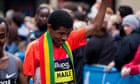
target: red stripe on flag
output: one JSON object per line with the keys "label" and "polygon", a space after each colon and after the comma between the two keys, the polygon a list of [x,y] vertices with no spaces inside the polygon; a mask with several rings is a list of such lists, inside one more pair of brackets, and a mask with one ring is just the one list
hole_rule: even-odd
{"label": "red stripe on flag", "polygon": [[44,54],[44,42],[43,44],[44,38],[44,34],[40,39],[39,43],[40,47],[40,66],[41,72],[40,70],[41,76],[41,84],[46,84],[45,70],[45,69],[44,65],[45,67],[44,56],[43,58]]}

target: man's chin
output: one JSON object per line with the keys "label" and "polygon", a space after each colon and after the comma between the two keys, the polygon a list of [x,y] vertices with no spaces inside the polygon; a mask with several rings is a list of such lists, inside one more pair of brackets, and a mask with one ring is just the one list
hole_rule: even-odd
{"label": "man's chin", "polygon": [[56,47],[62,47],[64,43],[58,43],[60,44],[56,44]]}

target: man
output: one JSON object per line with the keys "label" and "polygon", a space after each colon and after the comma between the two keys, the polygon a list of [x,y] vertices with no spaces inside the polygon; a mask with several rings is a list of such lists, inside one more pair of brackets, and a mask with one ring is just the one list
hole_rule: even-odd
{"label": "man", "polygon": [[140,38],[139,40],[140,34],[140,22],[139,18],[135,15],[129,15],[125,17],[124,17],[123,21],[124,31],[127,36],[124,37],[118,46],[117,50],[115,54],[115,65],[118,70],[122,70],[120,69],[126,64],[130,62],[133,58],[137,48],[140,43]]}
{"label": "man", "polygon": [[119,26],[118,26],[120,30],[120,33],[121,39],[126,35],[123,29],[122,22],[124,17],[128,15],[133,14],[133,8],[130,7],[132,6],[123,5],[119,7],[117,11],[117,15],[118,21]]}
{"label": "man", "polygon": [[13,56],[3,51],[5,49],[3,49],[6,42],[9,30],[8,29],[8,25],[4,19],[2,18],[0,18],[0,84],[27,84],[25,80],[25,78],[23,74],[22,68],[22,64],[19,58]]}
{"label": "man", "polygon": [[39,4],[39,8],[38,6],[35,16],[36,25],[35,23],[36,27],[37,28],[33,28],[36,30],[32,30],[31,34],[29,36],[29,40],[31,41],[38,38],[45,32],[46,32],[47,28],[47,24],[46,26],[48,18],[48,17],[51,11],[50,10],[49,6],[46,4],[41,4],[40,6]]}
{"label": "man", "polygon": [[[46,33],[44,34],[38,39],[29,44],[28,49],[27,47],[26,55],[24,63],[24,73],[27,77],[29,80],[29,77],[33,77],[34,79],[34,83],[39,82],[35,80],[40,78],[36,78],[36,77],[40,77],[41,79],[41,84],[67,84],[65,83],[72,84],[76,84],[75,75],[74,77],[73,60],[71,50],[73,50],[81,46],[81,42],[82,42],[87,39],[86,38],[87,36],[92,35],[94,31],[98,31],[98,30],[103,22],[104,17],[108,0],[103,0],[101,6],[101,8],[95,19],[93,24],[91,24],[86,27],[76,31],[72,31],[72,29],[73,21],[71,17],[67,12],[60,10],[55,11],[49,16],[48,21],[47,27],[48,29]],[[36,73],[38,69],[39,71],[40,69],[40,74],[38,73]],[[36,76],[38,74],[41,76]]]}

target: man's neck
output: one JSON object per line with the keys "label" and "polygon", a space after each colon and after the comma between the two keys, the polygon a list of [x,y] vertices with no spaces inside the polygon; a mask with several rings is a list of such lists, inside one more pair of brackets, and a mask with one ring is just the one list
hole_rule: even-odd
{"label": "man's neck", "polygon": [[37,24],[38,30],[43,31],[41,32],[45,32],[47,30],[47,26],[45,25],[44,25]]}

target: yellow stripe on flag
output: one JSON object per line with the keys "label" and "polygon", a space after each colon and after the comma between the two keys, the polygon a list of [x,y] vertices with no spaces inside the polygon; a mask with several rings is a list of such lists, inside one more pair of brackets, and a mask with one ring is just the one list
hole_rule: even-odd
{"label": "yellow stripe on flag", "polygon": [[[50,84],[50,65],[49,61],[50,63],[49,57],[49,53],[48,40],[46,38],[46,33],[43,35],[45,35],[44,38],[44,51],[45,55],[44,53],[45,57],[44,55],[45,60],[44,58],[45,62],[45,72],[47,73],[44,73],[46,78],[46,84]],[[46,43],[46,41],[47,41],[47,42]]]}
{"label": "yellow stripe on flag", "polygon": [[73,56],[72,53],[69,43],[67,41],[65,42],[70,52],[71,56]]}

